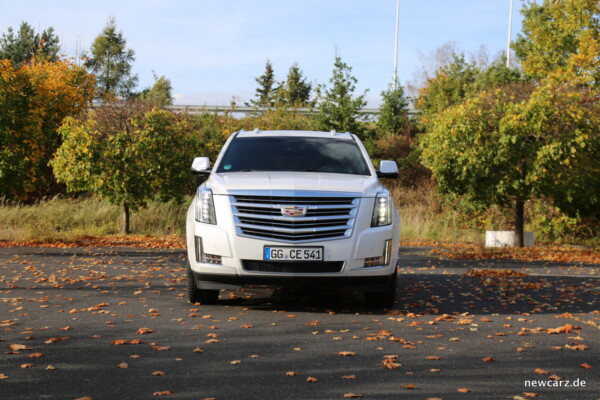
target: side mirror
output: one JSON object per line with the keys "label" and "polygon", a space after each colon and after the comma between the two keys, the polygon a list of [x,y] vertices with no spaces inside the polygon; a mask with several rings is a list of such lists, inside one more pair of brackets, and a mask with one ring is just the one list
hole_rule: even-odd
{"label": "side mirror", "polygon": [[210,161],[208,157],[196,157],[193,161],[191,168],[192,173],[195,174],[210,174],[211,172]]}
{"label": "side mirror", "polygon": [[398,176],[398,167],[396,162],[394,161],[386,160],[382,160],[380,164],[380,169],[381,170],[377,171],[377,176],[381,178],[397,178]]}

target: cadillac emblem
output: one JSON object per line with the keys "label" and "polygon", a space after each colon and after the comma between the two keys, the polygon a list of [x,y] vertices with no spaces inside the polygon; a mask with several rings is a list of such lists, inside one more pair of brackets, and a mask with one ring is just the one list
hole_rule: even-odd
{"label": "cadillac emblem", "polygon": [[281,208],[281,214],[284,216],[298,217],[305,216],[307,212],[308,207],[306,206],[286,206]]}

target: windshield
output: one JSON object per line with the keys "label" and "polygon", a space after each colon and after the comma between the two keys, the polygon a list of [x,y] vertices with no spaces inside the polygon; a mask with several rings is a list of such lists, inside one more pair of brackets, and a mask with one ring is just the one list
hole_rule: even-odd
{"label": "windshield", "polygon": [[261,171],[275,171],[318,172],[365,175],[371,175],[369,168],[356,142],[352,140],[343,140],[331,138],[293,137],[247,137],[245,138],[237,138],[232,141],[218,167],[217,173],[230,172]]}

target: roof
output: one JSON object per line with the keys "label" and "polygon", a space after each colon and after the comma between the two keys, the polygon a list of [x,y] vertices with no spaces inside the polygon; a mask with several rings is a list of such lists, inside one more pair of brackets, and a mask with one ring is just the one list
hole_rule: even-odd
{"label": "roof", "polygon": [[256,129],[253,131],[242,131],[238,132],[237,137],[243,138],[244,137],[279,137],[283,136],[294,137],[311,137],[334,138],[339,139],[352,140],[352,136],[349,132],[344,133],[340,133],[333,131],[329,132],[317,131],[286,130],[271,130],[263,131]]}

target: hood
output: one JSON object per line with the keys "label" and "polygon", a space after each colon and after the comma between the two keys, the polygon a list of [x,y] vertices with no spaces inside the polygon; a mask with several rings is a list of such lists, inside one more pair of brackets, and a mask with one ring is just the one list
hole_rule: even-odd
{"label": "hood", "polygon": [[312,191],[358,193],[363,197],[374,197],[379,190],[379,183],[376,177],[344,174],[308,172],[270,172],[258,171],[256,172],[239,172],[218,174],[212,173],[206,183],[207,187],[211,188],[214,195],[228,195],[234,192],[245,191]]}

